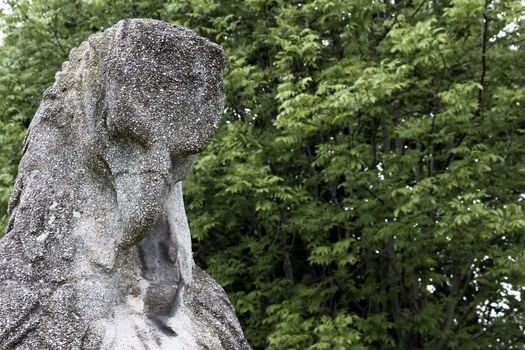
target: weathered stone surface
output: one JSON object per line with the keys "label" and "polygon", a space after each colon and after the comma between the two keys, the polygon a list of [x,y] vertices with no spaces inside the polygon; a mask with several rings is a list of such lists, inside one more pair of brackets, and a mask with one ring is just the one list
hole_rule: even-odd
{"label": "weathered stone surface", "polygon": [[0,349],[38,350],[54,349],[249,349],[233,310],[223,290],[204,272],[194,266],[180,182],[190,168],[196,154],[205,147],[216,130],[224,103],[224,94],[222,85],[223,53],[220,47],[184,28],[152,20],[126,20],[103,32],[92,36],[71,53],[53,85],[47,91],[30,127],[9,208],[10,217],[6,235],[0,242]]}

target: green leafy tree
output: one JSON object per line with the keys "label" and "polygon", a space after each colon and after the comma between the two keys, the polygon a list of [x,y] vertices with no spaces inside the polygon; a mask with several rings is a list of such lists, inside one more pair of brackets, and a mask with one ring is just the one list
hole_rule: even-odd
{"label": "green leafy tree", "polygon": [[88,35],[126,17],[151,17],[187,26],[222,45],[227,55],[225,82],[227,99],[224,122],[207,150],[200,157],[184,187],[197,261],[224,285],[236,308],[249,341],[257,349],[525,349],[525,325],[523,291],[525,287],[524,229],[525,169],[525,59],[523,45],[525,9],[519,0],[442,0],[436,1],[322,0],[300,1],[268,0],[225,1],[209,0],[137,1],[38,0],[10,2],[12,10],[1,17],[7,25],[0,58],[1,196],[4,206],[19,157],[20,142],[40,96],[69,50]]}

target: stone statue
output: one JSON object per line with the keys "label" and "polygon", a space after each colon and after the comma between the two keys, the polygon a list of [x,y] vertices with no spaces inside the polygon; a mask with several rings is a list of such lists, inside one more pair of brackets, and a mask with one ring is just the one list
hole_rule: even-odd
{"label": "stone statue", "polygon": [[220,47],[184,28],[153,20],[134,19],[123,21],[101,33],[91,36],[71,53],[54,83],[44,94],[43,100],[31,124],[24,146],[24,154],[9,205],[9,221],[5,236],[0,242],[0,349],[34,350],[59,349],[249,349],[232,307],[223,291],[206,273],[194,266],[190,236],[182,198],[181,181],[188,172],[197,153],[203,150],[216,130],[223,110],[224,96],[222,81],[224,57]]}

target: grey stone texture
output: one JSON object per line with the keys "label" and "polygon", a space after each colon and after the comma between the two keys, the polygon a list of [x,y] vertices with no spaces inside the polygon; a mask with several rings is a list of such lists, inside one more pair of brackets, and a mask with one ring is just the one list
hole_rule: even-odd
{"label": "grey stone texture", "polygon": [[0,349],[34,350],[61,349],[249,349],[233,309],[221,287],[204,272],[194,265],[180,182],[188,172],[197,153],[203,150],[216,130],[224,105],[223,76],[224,53],[220,47],[184,28],[153,20],[132,19],[123,21],[103,32],[91,36],[70,54],[55,82],[44,94],[43,100],[31,124],[24,146],[24,154],[9,205],[9,221],[5,236],[0,242]]}

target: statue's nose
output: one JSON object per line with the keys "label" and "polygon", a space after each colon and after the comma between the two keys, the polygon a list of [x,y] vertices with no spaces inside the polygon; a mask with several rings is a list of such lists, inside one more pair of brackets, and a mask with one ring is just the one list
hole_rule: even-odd
{"label": "statue's nose", "polygon": [[120,244],[129,247],[133,246],[143,238],[146,232],[150,230],[158,214],[162,209],[162,205],[170,189],[170,178],[165,171],[151,169],[151,170],[136,172],[124,172],[115,176],[115,186],[123,236]]}

